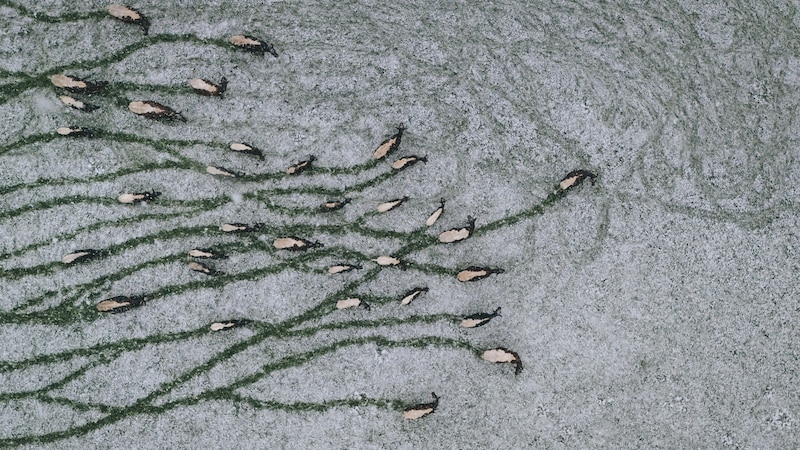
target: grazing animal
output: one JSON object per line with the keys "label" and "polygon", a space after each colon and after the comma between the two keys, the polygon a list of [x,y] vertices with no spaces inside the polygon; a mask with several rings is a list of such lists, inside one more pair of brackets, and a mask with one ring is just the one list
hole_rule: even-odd
{"label": "grazing animal", "polygon": [[484,360],[495,363],[511,363],[515,365],[515,375],[517,375],[524,369],[520,358],[517,353],[502,347],[497,347],[497,348],[484,351],[481,356]]}
{"label": "grazing animal", "polygon": [[59,135],[69,137],[93,137],[95,133],[93,130],[81,127],[60,127],[56,130]]}
{"label": "grazing animal", "polygon": [[346,309],[354,307],[360,306],[364,308],[369,311],[371,308],[369,304],[365,302],[358,298],[350,298],[337,301],[336,306],[337,309]]}
{"label": "grazing animal", "polygon": [[377,211],[381,213],[387,212],[401,205],[410,198],[404,195],[404,197],[392,200],[382,203],[377,206]]}
{"label": "grazing animal", "polygon": [[86,112],[90,112],[98,108],[95,106],[76,99],[74,97],[63,95],[58,97],[62,102],[64,104],[74,109]]}
{"label": "grazing animal", "polygon": [[475,220],[472,216],[468,216],[468,224],[466,227],[450,229],[441,233],[439,237],[439,241],[443,243],[451,243],[461,241],[469,238],[474,230]]}
{"label": "grazing animal", "polygon": [[397,133],[383,141],[376,149],[373,155],[373,159],[381,159],[385,157],[389,154],[395,151],[400,145],[403,133],[406,128],[403,124],[399,124]]}
{"label": "grazing animal", "polygon": [[263,159],[263,155],[261,151],[257,148],[249,144],[243,143],[231,143],[229,147],[232,151],[239,153],[248,154],[260,157]]}
{"label": "grazing animal", "polygon": [[276,249],[279,249],[293,251],[303,251],[314,248],[323,247],[323,244],[318,242],[313,242],[294,236],[289,236],[276,239],[273,244]]}
{"label": "grazing animal", "polygon": [[440,205],[427,219],[425,223],[428,227],[433,226],[442,214],[444,210],[445,203],[445,199],[441,197],[440,201]]}
{"label": "grazing animal", "polygon": [[193,261],[189,263],[189,269],[193,271],[199,272],[207,275],[214,276],[220,273],[212,269],[206,265],[199,262]]}
{"label": "grazing animal", "polygon": [[251,36],[245,35],[234,35],[230,37],[230,42],[235,46],[246,51],[258,53],[268,53],[277,58],[278,54],[274,48],[274,46]]}
{"label": "grazing animal", "polygon": [[316,160],[316,156],[310,155],[307,160],[301,161],[287,168],[287,174],[292,175],[297,175],[311,168],[311,164]]}
{"label": "grazing animal", "polygon": [[398,259],[391,256],[379,256],[379,257],[372,260],[381,266],[400,265],[401,261]]}
{"label": "grazing animal", "polygon": [[219,322],[215,322],[210,325],[210,330],[214,332],[230,329],[243,326],[251,322],[250,320],[244,319],[236,319],[232,320],[227,320]]}
{"label": "grazing animal", "polygon": [[115,18],[127,23],[138,25],[142,30],[144,35],[148,35],[150,23],[148,19],[141,13],[129,7],[119,4],[113,4],[108,7],[109,13]]}
{"label": "grazing animal", "polygon": [[499,274],[504,273],[504,270],[499,268],[486,268],[475,266],[470,266],[465,269],[461,271],[457,274],[457,279],[462,282],[477,281],[487,277],[493,274]]}
{"label": "grazing animal", "polygon": [[234,171],[232,171],[223,167],[215,166],[206,166],[206,172],[211,175],[229,177],[233,178],[242,176],[242,174]]}
{"label": "grazing animal", "polygon": [[66,90],[70,92],[88,94],[92,94],[104,88],[108,83],[104,81],[92,82],[68,75],[62,74],[55,74],[50,77],[51,82],[55,86]]}
{"label": "grazing animal", "polygon": [[579,169],[581,170],[575,170],[570,172],[561,180],[559,185],[562,191],[565,191],[569,189],[579,185],[588,178],[591,180],[592,185],[594,185],[597,176],[595,174],[585,170]]}
{"label": "grazing animal", "polygon": [[222,97],[226,90],[228,81],[225,77],[222,77],[220,83],[216,84],[208,80],[200,78],[192,78],[189,82],[194,91],[200,95]]}
{"label": "grazing animal", "polygon": [[354,270],[360,269],[363,267],[359,265],[342,264],[339,264],[328,267],[328,274],[335,274],[348,272]]}
{"label": "grazing animal", "polygon": [[105,312],[118,313],[126,311],[132,308],[141,306],[146,303],[146,299],[142,296],[131,297],[123,296],[116,296],[102,301],[97,304],[96,307],[99,312]]}
{"label": "grazing animal", "polygon": [[87,249],[73,251],[62,258],[62,262],[65,264],[70,264],[78,262],[82,262],[87,261],[96,257],[104,256],[106,252],[101,250]]}
{"label": "grazing animal", "polygon": [[220,228],[222,232],[237,233],[251,232],[262,228],[265,225],[261,223],[256,223],[252,225],[247,224],[243,223],[223,223]]}
{"label": "grazing animal", "polygon": [[150,119],[180,120],[185,121],[185,118],[178,112],[169,107],[153,101],[134,101],[129,104],[129,110],[134,113]]}
{"label": "grazing animal", "polygon": [[349,198],[346,198],[342,200],[336,200],[328,201],[320,205],[319,209],[324,212],[329,212],[338,210],[342,208],[351,201]]}
{"label": "grazing animal", "polygon": [[433,413],[438,406],[439,402],[439,398],[433,391],[431,394],[435,401],[428,403],[423,403],[412,406],[405,408],[403,414],[403,418],[407,420],[415,420]]}
{"label": "grazing animal", "polygon": [[188,252],[189,256],[194,258],[209,259],[223,259],[228,257],[224,254],[211,249],[195,248]]}
{"label": "grazing animal", "polygon": [[470,315],[463,318],[460,324],[461,327],[466,328],[474,328],[479,327],[484,325],[494,318],[500,316],[501,307],[499,307],[492,313],[479,313]]}
{"label": "grazing animal", "polygon": [[396,170],[401,170],[405,168],[415,164],[418,162],[426,162],[428,161],[427,157],[419,157],[415,155],[409,155],[411,156],[406,156],[398,159],[391,164],[391,167]]}
{"label": "grazing animal", "polygon": [[125,204],[135,204],[148,201],[154,200],[158,198],[161,194],[161,192],[157,192],[153,190],[154,191],[149,192],[129,193],[123,193],[118,196],[118,202]]}
{"label": "grazing animal", "polygon": [[404,294],[400,302],[401,305],[408,305],[423,293],[428,292],[430,288],[426,287],[415,287]]}

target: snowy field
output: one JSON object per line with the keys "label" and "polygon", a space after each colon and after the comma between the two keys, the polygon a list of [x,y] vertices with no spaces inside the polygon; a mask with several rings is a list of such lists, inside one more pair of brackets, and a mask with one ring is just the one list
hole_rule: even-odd
{"label": "snowy field", "polygon": [[[44,448],[788,448],[800,442],[800,340],[799,141],[800,15],[796,2],[752,1],[699,6],[701,2],[498,1],[494,2],[264,2],[140,1],[130,5],[149,18],[149,28],[113,19],[102,2],[0,2],[0,447]],[[137,116],[128,107],[134,101],[154,101],[181,114],[173,119]],[[197,95],[188,82],[194,77],[229,82],[223,97]],[[229,38],[243,33],[273,45],[277,56],[236,48]],[[55,87],[50,77],[61,73],[98,84],[92,93]],[[121,295],[141,304],[124,312],[98,312],[98,303]],[[522,364],[493,364],[480,356],[499,346],[515,352]],[[404,409],[432,401],[432,391],[440,398],[434,413],[416,420],[403,419]],[[297,251],[276,249],[274,241],[291,235],[322,246]],[[478,281],[460,282],[456,274],[470,266],[504,270]],[[598,175],[564,192],[558,182],[576,168]],[[386,158],[374,159],[373,152],[404,125],[401,143]],[[439,233],[468,227],[471,216],[476,225],[463,242],[440,243]],[[462,317],[496,311],[502,313],[479,328],[461,328]],[[159,196],[140,203],[119,203],[119,194],[160,192]],[[96,257],[67,264],[61,258],[83,248],[98,250]],[[227,258],[192,259],[192,248],[213,249]],[[410,154],[428,159],[398,170],[391,163]],[[230,150],[231,142],[260,148],[262,157]],[[241,326],[212,332],[211,324],[245,318]],[[245,223],[254,230],[241,233],[223,231],[223,224]],[[92,131],[88,136],[61,136],[60,126]],[[377,212],[379,203],[408,197],[391,211]],[[415,287],[428,289],[405,306],[400,300]],[[443,199],[444,211],[432,227],[424,224]],[[337,310],[338,300],[360,298],[361,306]],[[63,104],[65,94],[85,103],[84,111]],[[348,263],[356,269],[331,275],[328,267]],[[322,203],[349,200],[341,209],[325,211]],[[401,264],[380,266],[378,256],[394,256]],[[191,262],[204,264],[210,274],[190,269]],[[209,165],[237,176],[209,174]]]}

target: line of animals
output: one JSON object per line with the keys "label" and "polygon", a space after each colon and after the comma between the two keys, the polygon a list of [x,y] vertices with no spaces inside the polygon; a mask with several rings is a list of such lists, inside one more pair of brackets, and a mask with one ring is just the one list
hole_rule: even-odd
{"label": "line of animals", "polygon": [[[57,74],[49,77],[53,85],[70,93],[91,95],[102,91],[109,83],[101,81],[94,82],[63,74]],[[129,111],[148,119],[185,120],[181,113],[154,101],[134,101],[129,104]],[[227,258],[227,256],[213,249],[195,248],[187,252],[191,260],[188,266],[190,270],[212,276],[221,274],[204,261]],[[145,295],[111,297],[97,303],[96,310],[102,313],[119,313],[144,305],[148,299]],[[138,11],[123,5],[114,4],[107,7],[110,15],[124,22],[138,25],[146,36],[149,32],[150,20]],[[229,40],[232,45],[247,51],[278,56],[273,45],[248,35],[234,35]],[[515,365],[515,375],[524,369],[518,353],[502,347],[497,347],[483,352],[481,356],[484,360],[495,363],[509,363]],[[323,247],[323,244],[295,236],[283,236],[275,239],[273,245],[277,250],[302,251]],[[220,97],[227,91],[228,81],[224,76],[218,84],[199,78],[190,79],[189,84],[200,95]],[[439,243],[455,243],[470,238],[475,228],[475,218],[468,216],[466,225],[446,230],[439,234]],[[456,273],[458,282],[474,282],[505,271],[500,268],[470,266]],[[373,153],[373,159],[382,159],[398,150],[405,128],[401,123],[395,134],[381,142]],[[63,264],[69,265],[83,262],[108,255],[104,250],[81,248],[62,257]],[[426,416],[436,411],[440,398],[433,392],[433,402],[417,404],[404,409],[403,418],[411,420]],[[573,170],[559,182],[559,190],[566,191],[589,179],[594,184],[597,175],[585,170]],[[481,327],[500,315],[501,307],[490,313],[477,313],[463,317],[459,325],[464,328]],[[160,196],[160,191],[121,193],[117,200],[124,204],[141,204],[154,201]],[[219,227],[223,233],[245,233],[259,231],[265,224],[225,223]],[[245,319],[231,319],[212,323],[209,327],[212,333],[244,326],[252,321]],[[395,160],[390,166],[395,170],[401,170],[420,162],[427,162],[427,156],[408,155]],[[60,95],[60,100],[69,107],[86,112],[94,111],[97,107],[68,95]],[[82,127],[63,127],[56,130],[59,135],[74,137],[94,136],[95,131]],[[230,143],[230,151],[263,158],[261,150],[247,143]],[[290,176],[298,175],[312,168],[315,157],[311,156],[287,168],[286,173]],[[358,297],[337,300],[335,308],[341,310],[356,307],[370,309],[370,305]],[[415,287],[401,296],[400,304],[406,306],[428,291],[428,287]],[[327,268],[329,274],[339,274],[363,268],[357,263],[338,263]],[[379,214],[391,211],[408,201],[408,196],[380,203],[377,207]],[[328,200],[319,206],[320,211],[334,211],[344,208],[352,199]],[[382,255],[370,260],[381,266],[404,266],[402,261],[390,255]],[[445,199],[441,199],[438,206],[425,221],[425,226],[432,227],[445,211]],[[239,173],[218,166],[207,166],[206,172],[214,176],[239,177]]]}

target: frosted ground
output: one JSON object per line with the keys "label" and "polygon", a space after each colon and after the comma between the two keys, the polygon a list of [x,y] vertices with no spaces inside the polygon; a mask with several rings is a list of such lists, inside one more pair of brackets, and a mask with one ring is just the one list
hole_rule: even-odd
{"label": "frosted ground", "polygon": [[[797,3],[754,1],[702,6],[697,2],[313,2],[135,2],[152,23],[149,33],[107,17],[104,2],[32,2],[24,7],[4,0],[0,2],[0,322],[0,446],[142,448],[564,448],[787,447],[798,443],[798,256],[800,18]],[[59,72],[110,83],[107,89],[84,100],[100,108],[88,113],[65,108],[47,77]],[[189,270],[186,252],[195,245],[223,249],[230,258],[210,263],[223,274],[212,278]],[[127,111],[132,100],[155,100],[182,112],[186,122],[149,121]],[[236,51],[226,39],[242,32],[273,42],[279,58]],[[584,184],[562,196],[550,196],[562,176],[578,167],[598,173],[597,185]],[[116,295],[146,295],[146,306],[103,316],[94,304]],[[290,233],[326,244],[305,254],[275,251],[272,240]],[[194,76],[231,82],[223,99],[196,96],[187,83]],[[402,123],[407,126],[400,149],[386,161],[371,163],[372,151]],[[480,351],[501,345],[519,353],[525,370],[480,360]],[[458,244],[437,244],[437,233],[466,223],[468,214],[476,218],[475,236]],[[474,283],[459,283],[453,275],[469,264],[503,268],[506,272]],[[402,408],[430,400],[431,391],[442,397],[437,412],[415,422],[401,419]],[[457,328],[460,316],[501,308],[503,315],[472,331]],[[61,264],[61,256],[82,248],[106,249],[108,255],[73,267]],[[265,223],[256,234],[230,236],[218,230],[222,222]],[[158,201],[121,206],[118,193],[162,191]],[[254,320],[246,327],[213,334],[208,325],[230,317]],[[95,138],[68,139],[54,133],[62,125],[97,129]],[[248,142],[265,151],[264,160],[227,151],[229,142]],[[389,162],[408,153],[428,157],[428,162],[393,172]],[[335,301],[352,295],[368,299],[373,308],[337,311]],[[285,168],[313,154],[315,169],[296,177],[285,176]],[[370,259],[383,254],[401,255],[407,268],[378,268]],[[316,207],[336,196],[353,200],[342,211],[322,214]],[[379,202],[406,195],[409,201],[384,215],[373,212]],[[399,298],[414,285],[431,289],[410,305],[400,307]],[[330,276],[325,267],[343,261],[361,264],[363,269]],[[205,174],[207,164],[242,172],[238,180]],[[446,212],[430,230],[422,223],[444,197]]]}

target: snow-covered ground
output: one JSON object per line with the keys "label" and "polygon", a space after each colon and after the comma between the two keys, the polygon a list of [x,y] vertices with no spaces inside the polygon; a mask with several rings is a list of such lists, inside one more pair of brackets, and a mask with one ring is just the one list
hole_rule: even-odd
{"label": "snow-covered ground", "polygon": [[[717,447],[785,448],[800,440],[798,251],[800,18],[796,5],[754,1],[698,7],[696,2],[373,2],[140,2],[131,5],[150,19],[149,32],[109,17],[105,3],[48,1],[27,5],[1,0],[0,16],[0,445],[63,448],[694,448]],[[155,101],[181,113],[185,120],[148,120],[129,111],[131,101]],[[55,88],[49,76],[60,73],[108,85],[91,95]],[[115,296],[143,296],[147,303],[118,314],[97,312],[96,303]],[[212,276],[190,270],[189,249],[214,248],[228,257],[202,262],[219,273]],[[272,43],[279,57],[236,49],[228,40],[241,33]],[[481,360],[481,352],[500,346],[517,352],[525,370]],[[196,95],[188,82],[196,77],[229,84],[222,98]],[[441,398],[435,413],[415,421],[402,419],[403,408],[431,401],[431,391]],[[574,168],[595,172],[598,178],[559,194],[558,182]],[[475,232],[464,242],[438,243],[439,232],[468,225],[468,216],[475,217]],[[325,245],[304,251],[275,250],[272,241],[290,235]],[[476,282],[458,282],[455,274],[472,265],[505,270]],[[499,308],[502,315],[475,329],[459,328],[461,317]],[[372,151],[404,125],[400,148],[376,162]],[[94,259],[67,265],[60,258],[80,248],[104,251]],[[140,204],[119,204],[119,194],[157,191],[161,196]],[[58,96],[70,95],[98,109],[84,112],[63,105]],[[250,233],[224,233],[223,223],[264,224]],[[91,128],[92,137],[60,137],[58,127]],[[229,151],[235,141],[260,148],[264,158]],[[390,163],[409,154],[428,160],[394,171]],[[336,301],[355,296],[371,307],[337,310]],[[242,326],[213,333],[212,322],[248,318]],[[387,213],[377,213],[377,204],[406,196],[409,200]],[[287,168],[313,156],[310,171],[287,175]],[[430,288],[407,306],[399,300],[414,287]],[[322,212],[322,202],[350,199],[340,211]],[[442,198],[446,207],[436,225],[424,226]],[[344,262],[362,268],[330,275],[327,267]],[[395,255],[402,266],[378,266],[372,258]],[[210,176],[206,166],[224,167],[238,177]]]}

